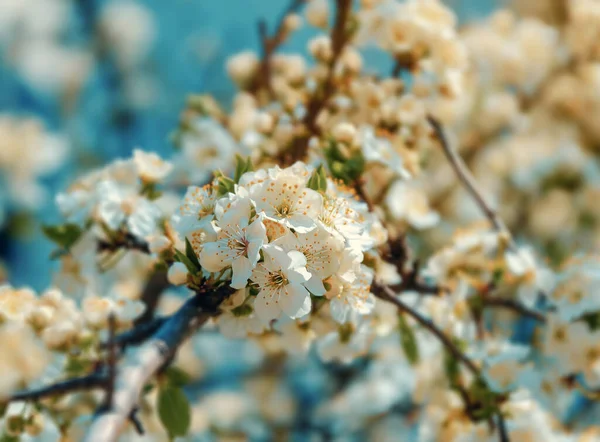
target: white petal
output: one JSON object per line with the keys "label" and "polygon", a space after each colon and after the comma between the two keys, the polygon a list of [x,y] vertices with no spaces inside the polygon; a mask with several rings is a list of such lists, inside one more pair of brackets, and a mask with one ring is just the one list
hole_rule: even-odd
{"label": "white petal", "polygon": [[307,313],[306,310],[307,299],[310,306],[310,297],[308,292],[304,286],[297,284],[289,284],[280,289],[279,300],[279,304],[283,312],[292,318],[300,317]]}
{"label": "white petal", "polygon": [[263,289],[259,293],[256,298],[254,305],[255,311],[258,317],[263,323],[268,324],[271,320],[276,319],[279,315],[281,311],[279,304],[274,291],[270,290]]}
{"label": "white petal", "polygon": [[200,265],[206,270],[210,272],[216,272],[221,270],[231,264],[231,260],[227,259],[222,246],[219,242],[212,242],[204,245],[199,257]]}
{"label": "white petal", "polygon": [[244,288],[247,284],[247,282],[250,277],[252,273],[253,266],[251,262],[244,256],[240,256],[232,262],[232,269],[233,273],[231,285],[232,288],[239,289]]}

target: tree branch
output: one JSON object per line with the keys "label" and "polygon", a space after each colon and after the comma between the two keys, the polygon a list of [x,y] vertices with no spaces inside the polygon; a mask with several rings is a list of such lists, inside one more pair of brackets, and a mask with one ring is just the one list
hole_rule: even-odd
{"label": "tree branch", "polygon": [[107,381],[107,376],[99,372],[95,372],[89,375],[77,378],[70,379],[47,386],[36,389],[15,393],[9,398],[9,402],[16,401],[37,400],[48,397],[58,396],[79,391],[87,391],[98,388],[105,388]]}
{"label": "tree branch", "polygon": [[478,185],[462,159],[456,150],[449,142],[441,123],[430,114],[427,118],[433,129],[437,139],[438,139],[446,156],[459,179],[465,188],[473,198],[478,206],[491,223],[495,230],[506,238],[509,248],[513,250],[517,249],[516,245],[508,229],[503,221],[496,212],[485,199],[478,189]]}
{"label": "tree branch", "polygon": [[390,287],[383,285],[376,284],[372,287],[372,291],[375,296],[383,300],[394,304],[400,311],[409,315],[421,325],[437,337],[444,346],[457,360],[461,361],[468,370],[476,377],[480,377],[480,369],[465,353],[460,350],[450,338],[429,319],[425,317],[399,299]]}
{"label": "tree branch", "polygon": [[145,385],[151,380],[153,376],[169,362],[179,347],[191,333],[208,321],[211,317],[216,315],[218,306],[233,291],[228,287],[222,287],[210,293],[202,291],[186,301],[181,308],[164,322],[150,340],[140,347],[128,354],[120,367],[116,377],[113,403],[111,409],[103,413],[98,414],[88,430],[85,440],[89,442],[112,442],[116,441],[128,421],[136,405]]}
{"label": "tree branch", "polygon": [[317,120],[319,115],[335,92],[335,67],[351,35],[348,31],[347,24],[352,8],[352,0],[336,0],[336,15],[334,24],[331,33],[332,56],[329,62],[327,74],[322,90],[317,90],[307,104],[306,109],[306,114],[302,122],[303,126],[306,128],[306,132],[295,137],[288,149],[284,150],[278,157],[278,162],[282,164],[292,164],[297,161],[302,159],[306,153],[311,136],[320,134],[320,129],[317,125]]}
{"label": "tree branch", "polygon": [[517,301],[512,299],[497,297],[490,297],[486,296],[482,298],[484,308],[485,307],[499,307],[508,309],[527,317],[531,318],[542,323],[546,322],[546,317],[541,313],[534,310],[529,309]]}
{"label": "tree branch", "polygon": [[288,34],[285,23],[288,16],[298,11],[302,5],[306,4],[306,0],[292,0],[279,19],[275,32],[271,37],[268,36],[267,25],[263,19],[258,22],[258,31],[261,42],[263,54],[260,62],[259,73],[255,78],[250,90],[253,94],[264,88],[268,91],[270,95],[273,95],[271,80],[271,63],[272,57],[275,52],[287,38]]}

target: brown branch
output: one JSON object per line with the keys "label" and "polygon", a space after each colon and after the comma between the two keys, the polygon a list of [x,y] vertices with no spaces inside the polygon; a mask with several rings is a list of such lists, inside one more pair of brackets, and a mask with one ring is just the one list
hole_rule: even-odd
{"label": "brown branch", "polygon": [[292,14],[298,11],[306,2],[306,0],[292,0],[281,16],[279,20],[274,34],[269,38],[266,21],[261,19],[258,23],[258,31],[261,42],[263,52],[258,72],[249,90],[255,94],[262,89],[266,89],[272,97],[273,93],[271,79],[271,69],[272,57],[276,50],[284,43],[288,36],[288,30],[286,27],[286,19]]}
{"label": "brown branch", "polygon": [[492,297],[486,296],[482,298],[484,308],[485,307],[499,307],[508,309],[527,317],[531,318],[542,323],[546,322],[546,317],[541,313],[534,310],[529,309],[517,301],[511,299],[499,297]]}
{"label": "brown branch", "polygon": [[97,252],[114,252],[120,249],[136,250],[146,254],[150,254],[149,245],[145,241],[141,241],[133,235],[129,233],[126,233],[111,241],[107,240],[99,239],[97,245]]}
{"label": "brown branch", "polygon": [[35,389],[14,393],[8,400],[9,402],[16,401],[37,400],[48,397],[59,396],[79,391],[87,391],[99,388],[105,388],[107,381],[107,376],[99,371],[92,374],[55,383],[51,385]]}
{"label": "brown branch", "polygon": [[516,245],[508,229],[503,221],[482,195],[478,189],[478,185],[462,159],[454,147],[449,142],[441,123],[437,119],[430,115],[427,118],[433,129],[437,139],[438,139],[447,158],[459,179],[465,188],[475,201],[478,206],[491,223],[495,230],[506,238],[509,248],[513,250],[517,249]]}
{"label": "brown branch", "polygon": [[112,442],[117,440],[126,423],[131,420],[132,413],[136,406],[144,387],[150,380],[154,376],[169,363],[180,346],[192,333],[204,324],[212,317],[218,314],[218,307],[233,291],[230,287],[225,286],[217,288],[204,287],[188,300],[172,315],[168,318],[146,343],[127,355],[121,363],[116,377],[114,397],[111,409],[97,415],[88,430],[85,440],[91,442],[103,441]]}
{"label": "brown branch", "polygon": [[333,95],[335,91],[335,68],[344,48],[352,35],[348,31],[348,22],[352,8],[352,0],[336,0],[336,15],[333,27],[330,35],[332,50],[332,56],[328,64],[327,75],[321,90],[317,90],[308,102],[306,106],[306,114],[302,121],[305,132],[295,137],[290,146],[279,155],[277,159],[280,164],[291,164],[302,159],[305,155],[308,148],[308,143],[312,135],[319,135],[321,131],[317,124],[318,117]]}
{"label": "brown branch", "polygon": [[437,337],[447,350],[451,353],[453,357],[462,362],[467,369],[476,377],[480,378],[480,368],[462,351],[455,344],[448,336],[429,319],[422,315],[399,299],[390,287],[383,285],[376,284],[372,287],[372,291],[375,296],[396,306],[398,310],[409,315],[421,325]]}
{"label": "brown branch", "polygon": [[[397,307],[399,311],[410,316],[422,326],[436,336],[445,348],[455,359],[459,361],[472,373],[475,378],[483,381],[480,368],[439,328],[429,319],[425,317],[399,299],[390,287],[384,285],[374,284],[371,289],[373,294],[380,299],[392,303]],[[497,415],[499,436],[500,442],[510,442],[502,413],[499,409],[495,414]],[[469,408],[473,406],[469,397],[463,389],[463,398],[467,413]]]}
{"label": "brown branch", "polygon": [[142,315],[136,319],[134,324],[137,326],[153,319],[161,297],[164,291],[168,288],[170,284],[167,277],[167,271],[163,269],[156,269],[151,275],[145,285],[141,295],[140,300],[145,304],[145,309]]}

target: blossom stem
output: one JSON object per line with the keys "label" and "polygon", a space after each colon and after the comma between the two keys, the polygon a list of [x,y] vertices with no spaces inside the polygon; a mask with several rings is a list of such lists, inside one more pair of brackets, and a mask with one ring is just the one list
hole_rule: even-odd
{"label": "blossom stem", "polygon": [[472,197],[478,206],[491,223],[495,230],[506,238],[509,248],[513,250],[517,248],[510,232],[501,218],[486,200],[478,189],[478,186],[473,176],[456,150],[449,141],[442,125],[435,117],[429,115],[427,118],[434,131],[435,135],[442,147],[444,153],[462,184]]}

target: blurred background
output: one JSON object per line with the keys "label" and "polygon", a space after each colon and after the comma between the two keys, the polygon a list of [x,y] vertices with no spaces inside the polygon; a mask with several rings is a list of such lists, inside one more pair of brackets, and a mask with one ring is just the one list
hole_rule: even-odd
{"label": "blurred background", "polygon": [[[225,73],[225,61],[230,55],[245,49],[258,49],[257,21],[262,18],[272,25],[287,4],[285,0],[226,0],[218,2],[198,0],[1,0],[0,5],[0,259],[3,278],[17,286],[28,285],[39,290],[49,285],[51,264],[47,260],[52,247],[39,232],[39,224],[56,222],[53,194],[69,185],[75,176],[112,158],[128,156],[135,147],[158,152],[168,158],[172,148],[168,136],[176,126],[187,95],[194,93],[211,93],[226,107],[235,89]],[[449,0],[463,23],[482,17],[498,4],[492,0]],[[281,49],[305,52],[305,43],[314,30],[306,26]],[[381,57],[367,55],[368,66],[373,69],[389,69],[389,61]]]}

